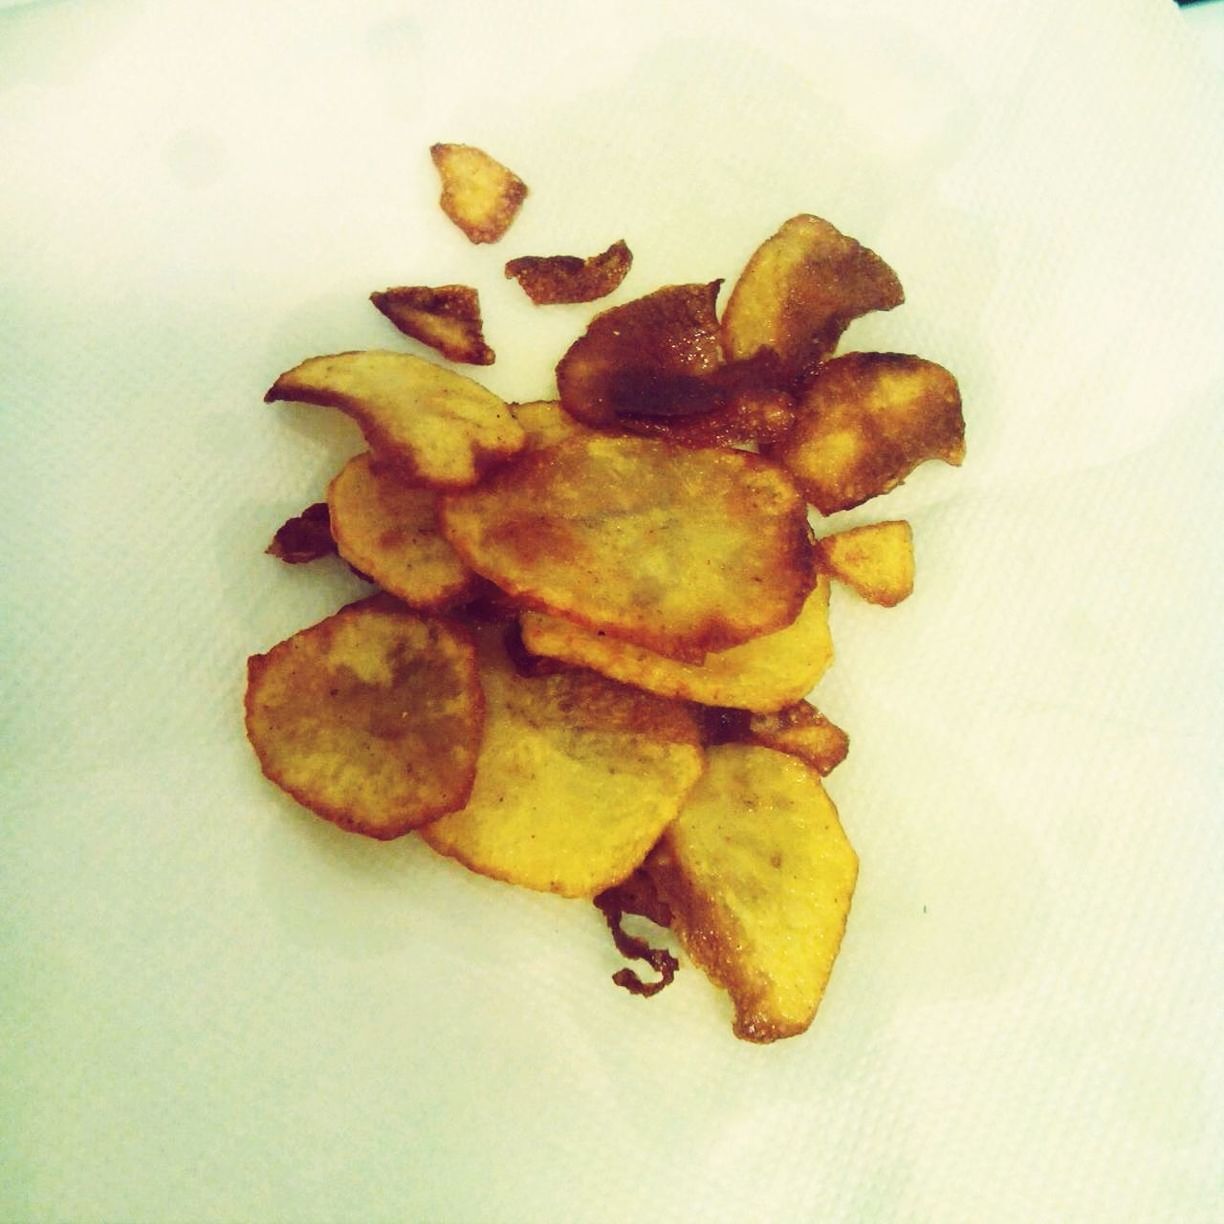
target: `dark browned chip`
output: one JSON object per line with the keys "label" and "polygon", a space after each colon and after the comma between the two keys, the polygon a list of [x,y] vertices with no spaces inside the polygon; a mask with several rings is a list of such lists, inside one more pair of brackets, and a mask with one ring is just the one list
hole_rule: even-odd
{"label": "dark browned chip", "polygon": [[643,960],[661,976],[656,982],[644,982],[633,969],[626,967],[616,972],[611,978],[615,984],[640,997],[650,997],[658,993],[672,982],[679,967],[679,961],[665,949],[652,947],[644,940],[629,934],[622,926],[625,915],[638,915],[663,928],[669,927],[672,920],[672,911],[657,891],[651,877],[639,868],[626,880],[594,897],[594,903],[604,916],[618,951],[628,959]]}
{"label": "dark browned chip", "polygon": [[336,553],[336,546],[331,534],[328,506],[324,501],[307,507],[302,513],[287,520],[276,532],[265,552],[289,564],[301,564]]}
{"label": "dark browned chip", "polygon": [[626,276],[632,263],[632,253],[624,241],[618,240],[601,253],[585,259],[573,256],[525,256],[508,261],[505,267],[505,277],[515,279],[531,300],[538,305],[589,302],[606,296],[617,288]]}
{"label": "dark browned chip", "polygon": [[493,364],[495,353],[484,341],[478,293],[473,287],[462,285],[445,285],[438,287],[414,286],[395,287],[369,295],[373,305],[403,333],[435,349],[453,362],[482,365]]}

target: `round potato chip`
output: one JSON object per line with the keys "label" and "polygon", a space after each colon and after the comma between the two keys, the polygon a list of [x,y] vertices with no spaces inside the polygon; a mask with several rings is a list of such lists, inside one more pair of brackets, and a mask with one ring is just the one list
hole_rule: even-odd
{"label": "round potato chip", "polygon": [[591,435],[532,452],[476,488],[442,498],[441,528],[466,563],[525,604],[666,655],[694,661],[793,622],[814,582],[810,532],[802,496],[782,470],[758,456],[735,450],[692,448],[645,439]]}
{"label": "round potato chip", "polygon": [[247,734],[266,776],[309,809],[349,830],[382,839],[394,838],[464,804],[471,791],[482,733],[484,704],[477,671],[475,645],[467,629],[451,620],[414,614],[387,595],[377,595],[349,606],[250,660],[245,702]]}
{"label": "round potato chip", "polygon": [[461,603],[475,593],[477,580],[437,528],[437,492],[406,484],[393,469],[378,464],[368,452],[353,457],[329,485],[327,497],[332,533],[341,556],[386,591],[418,610],[435,611]]}
{"label": "round potato chip", "polygon": [[473,790],[466,806],[425,826],[420,833],[430,846],[481,874],[526,887],[573,897],[590,897],[630,875],[677,812],[704,767],[697,726],[691,710],[583,671],[568,670],[547,676],[520,676],[502,647],[498,629],[481,631],[480,677],[487,704],[485,732]]}

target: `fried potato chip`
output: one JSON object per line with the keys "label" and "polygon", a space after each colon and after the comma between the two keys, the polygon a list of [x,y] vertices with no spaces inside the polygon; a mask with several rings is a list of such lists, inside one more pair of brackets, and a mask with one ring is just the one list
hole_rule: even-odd
{"label": "fried potato chip", "polygon": [[832,660],[833,650],[827,619],[829,581],[821,576],[796,619],[788,626],[726,650],[709,652],[701,664],[685,663],[557,618],[527,611],[520,618],[523,643],[529,652],[583,667],[662,696],[684,699],[712,706],[727,706],[765,712],[781,710],[809,692]]}
{"label": "fried potato chip", "polygon": [[826,362],[812,376],[801,399],[794,429],[780,442],[762,449],[793,474],[810,502],[823,514],[849,509],[895,487],[923,461],[934,458],[958,466],[964,458],[964,424],[957,382],[945,368],[915,356],[883,353],[851,353]]}
{"label": "fried potato chip", "polygon": [[390,288],[370,295],[371,302],[399,331],[435,349],[452,362],[482,365],[492,364],[496,356],[484,341],[478,293],[474,288],[462,285],[445,285],[440,287],[408,286]]}
{"label": "fried potato chip", "polygon": [[704,767],[694,719],[688,709],[585,672],[571,671],[535,678],[519,676],[502,649],[496,630],[481,630],[480,673],[488,714],[472,795],[465,806],[420,830],[428,845],[481,874],[526,887],[572,897],[590,897],[630,876],[675,814]]}
{"label": "fried potato chip", "polygon": [[529,453],[476,488],[442,498],[441,529],[467,565],[534,610],[546,612],[673,657],[699,662],[708,651],[726,649],[789,624],[798,614],[814,580],[804,502],[782,470],[755,455],[734,450],[692,449],[647,439],[592,435]]}
{"label": "fried potato chip", "polygon": [[815,772],[793,757],[754,745],[726,745],[707,749],[707,770],[647,860],[647,869],[673,911],[673,926],[687,954],[716,984],[729,991],[735,1008],[734,1031],[739,1038],[764,1043],[806,1031],[816,1013],[838,952],[857,875],[857,857]]}
{"label": "fried potato chip", "polygon": [[416,356],[379,349],[310,358],[279,377],[265,396],[265,401],[290,400],[337,408],[356,420],[377,458],[395,466],[406,479],[439,489],[463,488],[476,483],[491,467],[522,450],[526,437],[501,400],[476,382]]}
{"label": "fried potato chip", "polygon": [[599,314],[564,356],[555,371],[563,409],[582,423],[595,428],[618,425],[622,416],[658,417],[689,416],[724,406],[725,396],[707,378],[724,364],[714,306],[721,281],[708,283],[670,286]]}
{"label": "fried potato chip", "polygon": [[290,564],[300,564],[312,561],[336,552],[336,546],[331,533],[328,507],[324,501],[307,507],[302,513],[287,520],[276,532],[265,553]]}
{"label": "fried potato chip", "polygon": [[384,594],[351,605],[250,660],[245,701],[247,734],[266,776],[306,807],[346,829],[380,839],[396,837],[466,803],[472,788],[483,723],[483,701],[477,670],[475,645],[468,631],[451,620],[419,616]]}
{"label": "fried potato chip", "polygon": [[477,577],[466,567],[437,528],[437,492],[405,484],[393,469],[378,464],[368,452],[352,458],[330,484],[327,493],[333,532],[340,555],[386,591],[418,610],[438,611],[463,602],[476,594]]}
{"label": "fried potato chip", "polygon": [[907,521],[897,520],[862,526],[819,539],[816,544],[818,562],[830,575],[849,586],[869,602],[892,607],[912,594],[915,569],[911,526]]}
{"label": "fried potato chip", "polygon": [[591,431],[563,411],[559,401],[530,401],[532,402],[509,404],[510,411],[527,436],[527,449],[532,450],[545,448],[570,438],[588,435]]}
{"label": "fried potato chip", "polygon": [[439,173],[443,188],[439,203],[446,215],[474,244],[497,242],[510,227],[528,193],[528,188],[518,176],[479,148],[462,144],[437,143],[430,147],[431,157]]}
{"label": "fried potato chip", "polygon": [[874,253],[821,219],[807,214],[791,218],[753,254],[729,297],[722,321],[722,339],[727,358],[747,360],[763,349],[772,350],[792,376],[830,355],[849,323],[867,312],[891,309],[904,301],[903,290],[894,272]]}
{"label": "fried potato chip", "polygon": [[743,741],[790,754],[804,760],[822,775],[827,775],[846,758],[849,748],[849,736],[807,702],[799,702],[774,713],[752,714],[748,717]]}
{"label": "fried potato chip", "polygon": [[589,302],[606,296],[614,291],[626,276],[632,263],[632,253],[624,241],[618,240],[601,253],[585,259],[571,256],[527,256],[509,260],[505,266],[505,277],[515,279],[533,303],[539,305]]}

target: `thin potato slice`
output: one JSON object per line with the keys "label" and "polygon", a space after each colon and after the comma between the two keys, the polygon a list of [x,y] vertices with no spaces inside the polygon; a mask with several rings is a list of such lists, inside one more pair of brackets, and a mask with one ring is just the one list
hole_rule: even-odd
{"label": "thin potato slice", "polygon": [[718,985],[729,991],[735,1008],[734,1031],[742,1039],[762,1043],[804,1032],[815,1016],[840,945],[857,875],[857,857],[815,772],[793,757],[757,746],[730,744],[707,749],[707,770],[647,861],[647,870],[673,911],[673,926],[687,954]]}
{"label": "thin potato slice", "polygon": [[563,411],[559,401],[532,401],[509,405],[510,411],[527,436],[527,450],[546,448],[573,437],[588,436],[591,431]]}
{"label": "thin potato slice", "polygon": [[485,733],[472,794],[465,806],[420,830],[428,845],[479,873],[514,884],[571,897],[591,897],[626,878],[640,864],[702,771],[703,759],[694,719],[687,709],[585,672],[570,671],[531,679],[518,674],[502,649],[496,630],[481,633],[480,674],[487,705]]}
{"label": "thin potato slice", "polygon": [[483,720],[483,702],[477,670],[475,644],[466,629],[452,621],[415,615],[386,595],[378,595],[352,605],[249,660],[245,703],[247,733],[265,775],[307,808],[349,830],[382,839],[394,838],[463,805],[472,791]]}
{"label": "thin potato slice", "polygon": [[406,479],[438,489],[463,488],[474,484],[492,467],[523,449],[526,437],[500,398],[473,381],[420,357],[382,350],[368,350],[311,358],[279,377],[265,396],[265,401],[290,400],[337,408],[356,420],[377,458],[395,466]]}
{"label": "thin potato slice", "polygon": [[591,435],[529,453],[476,488],[442,498],[441,529],[466,563],[527,606],[673,657],[699,662],[708,651],[726,649],[789,624],[798,614],[813,583],[808,527],[802,498],[781,470],[758,456],[734,450],[691,449],[652,440]]}
{"label": "thin potato slice", "polygon": [[331,532],[328,507],[324,501],[308,506],[302,513],[287,520],[275,533],[272,541],[266,550],[267,554],[293,565],[306,563],[336,553],[336,545]]}
{"label": "thin potato slice", "polygon": [[431,157],[439,173],[443,187],[440,204],[445,214],[475,244],[497,242],[510,227],[528,193],[527,187],[518,176],[479,148],[463,144],[437,143],[430,147]]}
{"label": "thin potato slice", "polygon": [[894,488],[922,462],[936,458],[956,467],[965,455],[964,426],[959,391],[954,377],[942,366],[915,356],[885,353],[852,353],[831,360],[815,371],[800,401],[795,427],[783,441],[762,449],[792,472],[810,502],[824,515],[851,508]]}
{"label": "thin potato slice", "polygon": [[449,360],[459,363],[486,365],[494,363],[495,353],[484,341],[478,292],[472,287],[461,285],[445,285],[440,287],[410,286],[396,287],[370,294],[371,303],[403,333],[437,350]]}
{"label": "thin potato slice", "polygon": [[726,650],[709,652],[701,664],[685,663],[581,627],[559,618],[526,611],[520,619],[523,642],[529,652],[583,667],[662,696],[684,699],[708,705],[772,712],[794,703],[811,690],[831,661],[833,652],[827,617],[829,585],[822,575],[797,618],[788,626]]}
{"label": "thin potato slice", "polygon": [[752,743],[796,756],[813,767],[824,777],[846,758],[849,748],[849,737],[843,730],[806,702],[799,702],[775,713],[749,715],[744,742]]}
{"label": "thin potato slice", "polygon": [[603,252],[585,259],[572,256],[527,256],[509,260],[505,266],[505,277],[515,279],[533,303],[539,305],[589,302],[606,296],[614,291],[624,279],[632,265],[632,254],[624,240],[613,243]]}
{"label": "thin potato slice", "polygon": [[405,484],[392,469],[377,464],[368,452],[352,458],[329,485],[327,497],[335,543],[342,557],[386,591],[418,610],[439,611],[475,596],[477,581],[436,527],[438,496],[434,490]]}
{"label": "thin potato slice", "polygon": [[862,526],[819,539],[816,543],[818,562],[830,575],[849,586],[866,600],[879,605],[894,606],[912,594],[915,572],[911,525],[903,519]]}
{"label": "thin potato slice", "polygon": [[868,312],[891,309],[904,301],[903,290],[894,272],[874,253],[821,219],[810,215],[792,217],[754,253],[734,288],[721,321],[724,349],[729,359],[749,359],[763,349],[775,352],[791,376],[831,355],[849,322]]}

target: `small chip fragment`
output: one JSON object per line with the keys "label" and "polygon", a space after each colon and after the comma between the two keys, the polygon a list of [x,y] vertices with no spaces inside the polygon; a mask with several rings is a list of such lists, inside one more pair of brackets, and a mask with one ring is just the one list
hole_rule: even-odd
{"label": "small chip fragment", "polygon": [[486,365],[494,363],[495,353],[484,341],[478,291],[466,285],[445,285],[434,288],[421,286],[401,286],[370,294],[371,302],[399,331],[435,349],[451,362]]}
{"label": "small chip fragment", "polygon": [[804,700],[772,714],[751,714],[748,718],[742,742],[752,743],[800,757],[825,777],[844,760],[849,751],[849,738],[846,733]]}
{"label": "small chip fragment", "polygon": [[438,143],[431,146],[430,153],[443,187],[440,204],[446,215],[475,244],[497,242],[511,226],[529,190],[522,180],[506,167],[479,148],[463,144]]}
{"label": "small chip fragment", "polygon": [[365,452],[351,459],[329,485],[327,496],[335,542],[341,556],[383,589],[418,610],[439,611],[459,604],[475,596],[477,581],[436,527],[438,495],[434,490],[406,484],[392,468],[378,464],[371,454]]}
{"label": "small chip fragment", "polygon": [[289,564],[303,564],[337,552],[331,532],[328,506],[324,501],[307,507],[302,513],[287,520],[276,532],[272,541],[266,550],[267,554],[275,557]]}
{"label": "small chip fragment", "polygon": [[529,453],[473,489],[443,497],[440,526],[465,563],[527,606],[675,658],[699,662],[709,650],[723,650],[788,625],[796,618],[814,582],[804,501],[781,469],[754,455],[735,450],[686,448],[653,440],[592,434]]}
{"label": "small chip fragment", "polygon": [[802,214],[789,220],[753,254],[731,293],[722,320],[723,345],[728,359],[749,359],[763,349],[772,350],[792,377],[830,356],[850,321],[871,311],[892,309],[904,301],[904,292],[894,272],[881,258],[818,217]]}
{"label": "small chip fragment", "polygon": [[548,447],[573,437],[589,435],[589,430],[563,411],[559,401],[531,401],[509,404],[510,411],[527,436],[527,450],[533,450]]}
{"label": "small chip fragment", "polygon": [[613,974],[612,979],[615,984],[640,997],[652,997],[671,984],[679,967],[679,961],[664,948],[653,948],[644,940],[630,934],[624,929],[623,922],[626,915],[639,915],[666,929],[671,923],[671,908],[659,897],[649,876],[639,868],[624,882],[602,892],[594,898],[594,904],[604,916],[617,950],[626,958],[643,960],[661,976],[654,982],[644,982],[633,969],[626,967]]}
{"label": "small chip fragment", "polygon": [[519,674],[505,654],[496,626],[480,630],[480,677],[486,701],[485,732],[472,793],[466,805],[420,830],[428,845],[481,874],[525,887],[572,897],[591,897],[626,878],[641,862],[702,772],[703,760],[695,721],[689,709],[582,671],[528,678]]}
{"label": "small chip fragment", "polygon": [[632,253],[624,241],[620,239],[599,254],[584,259],[572,256],[528,256],[511,259],[505,266],[505,277],[515,279],[533,303],[539,305],[589,302],[606,296],[614,291],[624,279],[632,265]]}
{"label": "small chip fragment", "polygon": [[346,829],[380,839],[394,838],[463,805],[472,791],[482,730],[484,705],[477,670],[475,645],[467,629],[453,621],[416,614],[382,593],[351,605],[249,660],[245,702],[247,734],[266,776],[306,807]]}
{"label": "small chip fragment", "polygon": [[717,984],[729,992],[735,1008],[734,1031],[739,1038],[764,1043],[806,1031],[816,1013],[838,952],[857,876],[858,861],[816,772],[794,757],[753,745],[728,744],[707,749],[707,770],[647,860],[646,869],[673,911],[673,927],[690,958]]}
{"label": "small chip fragment", "polygon": [[701,663],[686,663],[584,628],[563,619],[528,611],[523,613],[520,622],[524,645],[532,653],[591,669],[609,677],[659,695],[693,701],[710,706],[727,706],[765,712],[777,711],[797,701],[812,689],[833,659],[833,647],[827,617],[829,591],[828,579],[821,575],[797,618],[788,626],[723,651],[710,651]]}
{"label": "small chip fragment", "polygon": [[383,350],[368,350],[311,358],[280,376],[265,396],[265,401],[290,400],[337,408],[356,420],[378,460],[394,465],[405,479],[439,489],[463,488],[474,484],[491,468],[522,450],[526,437],[501,400],[477,383],[424,358]]}
{"label": "small chip fragment", "polygon": [[795,426],[784,440],[761,449],[791,471],[811,503],[824,515],[851,508],[894,488],[922,462],[936,458],[956,467],[965,455],[964,426],[959,391],[954,377],[942,366],[912,355],[864,352],[846,354],[821,365],[810,379],[799,402]]}
{"label": "small chip fragment", "polygon": [[867,601],[884,606],[894,606],[912,594],[915,572],[912,531],[909,523],[902,519],[858,527],[819,539],[816,543],[818,562],[830,575],[849,586]]}

